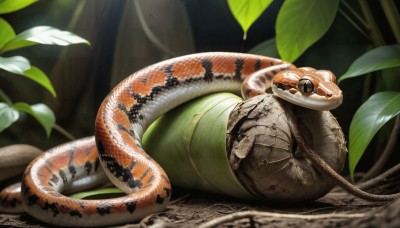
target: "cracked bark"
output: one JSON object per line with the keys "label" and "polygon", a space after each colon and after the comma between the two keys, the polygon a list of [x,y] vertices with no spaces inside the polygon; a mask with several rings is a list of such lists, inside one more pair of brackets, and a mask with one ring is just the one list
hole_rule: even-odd
{"label": "cracked bark", "polygon": [[[228,157],[232,168],[243,186],[251,193],[269,202],[301,202],[314,200],[324,195],[332,189],[335,183],[332,179],[328,177],[305,156],[302,150],[298,148],[297,144],[292,136],[281,100],[271,95],[258,96],[237,105],[230,115],[227,132],[227,145]],[[305,137],[306,143],[322,157],[336,172],[340,172],[344,166],[347,151],[344,136],[339,125],[334,117],[327,111],[321,112],[293,106],[293,111],[296,115],[299,129]]]}

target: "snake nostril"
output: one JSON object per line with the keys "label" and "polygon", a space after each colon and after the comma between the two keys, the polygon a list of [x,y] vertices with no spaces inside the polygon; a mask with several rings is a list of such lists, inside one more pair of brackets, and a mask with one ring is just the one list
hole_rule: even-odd
{"label": "snake nostril", "polygon": [[326,96],[327,97],[329,98],[333,96],[332,95],[331,93],[327,93]]}

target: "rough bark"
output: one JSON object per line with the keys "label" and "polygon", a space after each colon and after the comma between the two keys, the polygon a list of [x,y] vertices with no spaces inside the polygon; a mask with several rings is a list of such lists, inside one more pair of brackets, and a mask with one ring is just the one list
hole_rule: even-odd
{"label": "rough bark", "polygon": [[[238,105],[232,112],[229,121],[227,135],[228,156],[232,167],[241,182],[247,190],[266,201],[283,203],[288,202],[301,202],[314,200],[324,195],[333,188],[334,182],[318,169],[303,153],[298,147],[290,132],[284,108],[282,107],[279,98],[270,95],[256,97]],[[345,144],[345,139],[340,127],[335,118],[327,111],[316,111],[293,106],[294,111],[301,132],[306,136],[307,144],[321,156],[335,171],[340,172],[344,166],[347,150]]]}

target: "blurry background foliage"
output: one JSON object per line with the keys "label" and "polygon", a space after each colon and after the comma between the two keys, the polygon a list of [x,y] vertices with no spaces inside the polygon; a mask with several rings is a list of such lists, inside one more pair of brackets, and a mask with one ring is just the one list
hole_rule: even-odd
{"label": "blurry background foliage", "polygon": [[[53,27],[47,26],[37,26],[27,29],[17,35],[13,28],[7,21],[0,17],[0,68],[11,76],[19,75],[27,78],[39,84],[55,97],[56,94],[52,85],[46,74],[36,67],[30,64],[29,60],[22,56],[12,54],[12,51],[23,48],[40,44],[66,46],[71,44],[84,43],[89,44],[89,42],[67,31],[61,31]],[[32,105],[22,102],[14,103],[0,87],[0,132],[1,132],[19,119],[22,114],[28,114],[35,118],[42,126],[45,130],[48,137],[49,136],[56,120],[53,113],[46,105],[41,103]],[[0,3],[0,14],[8,14],[23,9],[38,0],[2,0]]]}
{"label": "blurry background foliage", "polygon": [[[134,1],[120,0],[59,0],[57,1],[40,1],[23,10],[1,16],[13,26],[15,31],[20,32],[34,26],[47,25],[70,31],[90,41],[91,47],[76,45],[62,48],[43,46],[29,47],[16,51],[16,54],[24,56],[44,72],[47,72],[57,94],[57,99],[36,85],[22,77],[10,79],[0,71],[0,88],[14,100],[22,100],[28,103],[45,103],[54,111],[58,124],[65,128],[77,138],[93,134],[94,122],[98,107],[111,88],[128,75],[146,66],[168,58],[196,52],[215,51],[248,52],[282,58],[293,62],[298,66],[309,66],[333,71],[337,77],[345,75],[354,61],[369,51],[381,47],[370,59],[360,59],[362,67],[369,61],[376,62],[375,57],[389,58],[392,53],[392,61],[387,61],[371,70],[364,71],[369,77],[355,77],[339,82],[345,97],[343,105],[333,112],[348,138],[352,119],[359,107],[373,94],[384,91],[393,91],[377,98],[392,101],[392,113],[399,109],[397,99],[393,99],[400,90],[398,61],[399,37],[393,24],[398,26],[398,11],[389,9],[399,8],[400,1],[384,0],[380,1],[298,0],[240,0],[170,0],[166,1],[154,0],[138,0]],[[57,132],[53,133],[49,139],[43,140],[43,135],[38,133],[39,125],[30,118],[20,120],[1,134],[0,146],[19,142],[30,143],[44,149],[68,140]],[[393,117],[371,140],[357,170],[364,171],[373,165],[387,143],[394,121]],[[398,163],[400,159],[398,155],[392,154],[386,166]],[[245,20],[237,19],[244,15]]]}

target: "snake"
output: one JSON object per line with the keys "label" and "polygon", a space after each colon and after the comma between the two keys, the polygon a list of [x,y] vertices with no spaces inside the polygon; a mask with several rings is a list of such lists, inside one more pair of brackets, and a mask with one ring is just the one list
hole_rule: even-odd
{"label": "snake", "polygon": [[[145,151],[141,144],[141,138],[148,126],[164,113],[185,102],[204,95],[223,91],[241,94],[245,100],[266,93],[271,90],[274,95],[293,104],[316,110],[330,110],[340,106],[343,98],[342,92],[336,84],[334,74],[327,70],[318,70],[308,67],[298,68],[292,64],[281,59],[251,54],[220,52],[210,52],[186,55],[163,61],[144,68],[130,75],[116,86],[104,100],[98,111],[95,122],[95,135],[55,147],[35,158],[24,171],[21,187],[21,201],[23,210],[33,217],[48,224],[72,227],[89,227],[115,225],[137,221],[150,214],[162,212],[169,204],[171,193],[171,184],[166,173]],[[100,183],[107,179],[127,194],[118,198],[85,200],[67,197],[65,193],[74,189],[83,189]]]}

